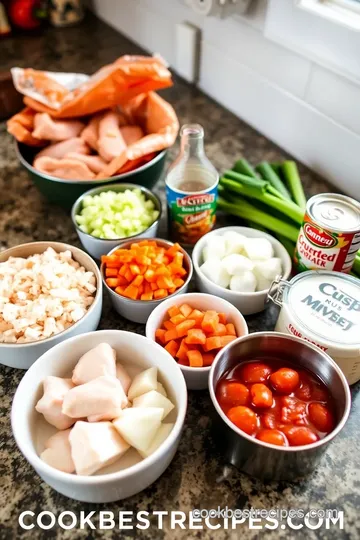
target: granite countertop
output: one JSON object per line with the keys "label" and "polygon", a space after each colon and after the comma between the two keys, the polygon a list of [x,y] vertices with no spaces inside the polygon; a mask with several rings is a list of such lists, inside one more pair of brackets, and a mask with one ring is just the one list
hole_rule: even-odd
{"label": "granite countertop", "polygon": [[[346,426],[321,459],[316,472],[297,483],[264,483],[248,477],[225,463],[211,438],[209,412],[211,405],[207,392],[190,392],[187,417],[179,449],[171,465],[159,480],[143,492],[127,500],[103,505],[90,505],[66,499],[45,484],[19,452],[11,434],[10,413],[12,398],[24,372],[0,366],[0,449],[1,454],[0,509],[0,539],[30,538],[102,538],[109,537],[159,539],[202,537],[209,540],[215,536],[221,540],[241,537],[248,539],[256,537],[322,539],[360,538],[359,512],[360,494],[359,414],[360,410],[359,385],[352,389],[354,399],[350,418]],[[248,522],[238,526],[236,531],[221,529],[215,533],[208,529],[188,531],[151,528],[143,531],[137,529],[124,532],[74,529],[67,532],[57,527],[47,532],[36,527],[26,532],[18,525],[18,516],[25,509],[38,513],[46,509],[57,515],[66,509],[76,513],[106,510],[116,513],[122,510],[179,510],[187,512],[194,508],[216,508],[220,506],[236,509],[251,508],[264,509],[279,508],[290,509],[333,508],[344,511],[344,531],[335,526],[327,530],[324,526],[317,530],[303,529],[297,532],[290,529],[266,530],[249,530]],[[41,35],[3,40],[0,44],[2,70],[15,65],[61,71],[77,71],[90,73],[124,53],[140,53],[138,47],[92,16],[88,16],[81,26],[60,30],[48,29]],[[4,124],[0,124],[0,249],[35,240],[57,240],[80,246],[69,216],[61,209],[47,203],[18,164],[11,138],[7,133]],[[199,122],[205,129],[207,154],[220,171],[233,163],[235,157],[245,156],[255,163],[263,159],[277,161],[287,157],[284,152],[243,122],[194,88],[176,79],[174,87],[162,93],[174,106],[181,122]],[[128,322],[112,311],[106,298],[100,329],[124,329],[143,334],[144,326]],[[250,331],[274,329],[277,308],[271,306],[265,313],[247,318]],[[299,167],[308,195],[333,189],[328,184],[305,168]],[[164,198],[163,180],[155,190]],[[177,146],[169,152],[172,159],[177,150]],[[165,223],[162,223],[162,235],[166,234]]]}

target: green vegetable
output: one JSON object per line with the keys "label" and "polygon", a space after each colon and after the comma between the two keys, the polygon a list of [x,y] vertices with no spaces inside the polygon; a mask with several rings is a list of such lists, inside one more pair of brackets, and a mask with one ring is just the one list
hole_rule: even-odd
{"label": "green vegetable", "polygon": [[301,181],[296,163],[293,161],[286,161],[282,164],[281,169],[285,180],[293,198],[296,204],[305,211],[306,205],[306,199]]}
{"label": "green vegetable", "polygon": [[233,170],[238,173],[249,176],[253,178],[258,178],[258,176],[255,170],[249,162],[245,159],[241,159],[237,161],[236,162],[233,167]]}
{"label": "green vegetable", "polygon": [[247,185],[239,184],[227,178],[222,177],[220,180],[221,185],[237,194],[258,200],[270,207],[275,209],[283,213],[299,225],[301,225],[303,221],[304,212],[294,203],[290,199],[290,201],[280,199],[269,193],[266,192],[266,188],[261,190]]}
{"label": "green vegetable", "polygon": [[269,163],[265,162],[261,162],[256,168],[256,169],[264,180],[266,180],[278,191],[283,195],[286,199],[291,200],[291,196],[279,177],[272,168]]}
{"label": "green vegetable", "polygon": [[259,178],[250,177],[243,174],[238,173],[231,170],[226,170],[223,176],[241,184],[247,186],[259,189],[265,192],[268,182]]}
{"label": "green vegetable", "polygon": [[128,189],[123,192],[106,191],[94,196],[88,196],[83,199],[83,206],[80,214],[75,216],[76,221],[82,231],[93,236],[105,239],[109,239],[126,238],[140,233],[147,229],[158,218],[159,213],[155,208],[153,201],[146,199],[140,189]]}
{"label": "green vegetable", "polygon": [[218,207],[222,210],[245,220],[249,220],[254,222],[261,226],[265,227],[276,233],[280,232],[285,237],[294,242],[296,242],[298,235],[299,227],[285,223],[279,219],[272,216],[257,208],[244,199],[239,197],[233,197],[233,202],[229,202],[220,196],[218,199]]}
{"label": "green vegetable", "polygon": [[356,277],[360,277],[360,251],[358,251],[356,255],[352,269],[352,271],[358,276]]}

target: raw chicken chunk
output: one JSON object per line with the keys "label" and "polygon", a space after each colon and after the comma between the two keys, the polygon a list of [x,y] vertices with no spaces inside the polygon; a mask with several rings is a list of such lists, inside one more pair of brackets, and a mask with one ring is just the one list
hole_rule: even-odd
{"label": "raw chicken chunk", "polygon": [[43,414],[46,421],[60,430],[65,430],[74,424],[75,420],[62,412],[62,407],[64,398],[74,386],[71,379],[67,379],[51,376],[47,376],[45,379],[43,384],[44,388],[44,393],[42,398],[38,402],[35,407],[38,412]]}
{"label": "raw chicken chunk", "polygon": [[64,157],[71,159],[77,160],[82,162],[86,164],[91,171],[96,174],[100,173],[105,167],[107,164],[100,156],[90,155],[86,155],[74,152],[70,152]]}
{"label": "raw chicken chunk", "polygon": [[131,379],[124,367],[121,364],[117,363],[116,366],[116,376],[119,380],[124,390],[125,394],[129,394],[128,393],[131,383]]}
{"label": "raw chicken chunk", "polygon": [[81,133],[81,137],[93,150],[98,151],[99,126],[100,119],[102,118],[102,115],[97,115],[92,117],[88,124]]}
{"label": "raw chicken chunk", "polygon": [[91,475],[101,468],[113,463],[125,453],[131,447],[119,434],[111,422],[87,423],[79,420],[72,429],[69,437],[71,448],[71,453],[75,466],[77,475]]}
{"label": "raw chicken chunk", "polygon": [[103,116],[99,123],[99,128],[98,151],[101,157],[109,163],[114,158],[122,154],[122,152],[127,148],[119,126],[119,117],[117,113],[110,111]]}
{"label": "raw chicken chunk", "polygon": [[139,140],[144,137],[144,133],[140,126],[135,126],[130,125],[119,128],[126,145],[129,146],[135,143]]}
{"label": "raw chicken chunk", "polygon": [[110,420],[119,416],[123,408],[127,406],[128,400],[118,378],[109,376],[102,376],[76,387],[67,393],[64,399],[62,409],[63,413],[73,418],[81,418],[88,417],[89,422],[96,422],[102,420]]}
{"label": "raw chicken chunk", "polygon": [[48,157],[39,157],[41,158],[36,158],[33,165],[35,169],[63,179],[82,180],[87,180],[92,179],[95,177],[94,173],[90,170],[86,164],[74,159],[64,158],[59,160]]}
{"label": "raw chicken chunk", "polygon": [[64,141],[52,144],[48,146],[37,154],[36,159],[42,157],[49,157],[57,159],[60,159],[66,156],[69,152],[73,152],[77,154],[90,154],[90,149],[83,139],[79,137],[75,137]]}
{"label": "raw chicken chunk", "polygon": [[102,376],[110,376],[117,377],[115,364],[116,360],[116,351],[107,343],[102,343],[90,350],[81,357],[73,370],[72,381],[75,385],[81,385]]}
{"label": "raw chicken chunk", "polygon": [[41,453],[40,458],[49,465],[63,472],[72,473],[75,471],[75,466],[71,454],[71,448],[69,440],[71,429],[68,429],[63,431],[59,431],[47,440],[45,444],[45,450]]}
{"label": "raw chicken chunk", "polygon": [[34,127],[33,136],[39,139],[54,141],[63,141],[78,136],[84,128],[84,124],[77,120],[58,120],[54,119],[47,113],[37,113],[34,118]]}

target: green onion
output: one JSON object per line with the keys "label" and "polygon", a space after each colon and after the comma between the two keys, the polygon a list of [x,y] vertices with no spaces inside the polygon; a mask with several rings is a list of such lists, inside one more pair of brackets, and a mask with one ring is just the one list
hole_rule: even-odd
{"label": "green onion", "polygon": [[233,169],[235,172],[249,176],[253,178],[259,178],[255,170],[249,162],[245,159],[240,159],[234,164]]}
{"label": "green onion", "polygon": [[271,185],[283,195],[286,199],[291,200],[291,196],[279,177],[272,168],[268,162],[262,162],[256,167],[256,171],[260,174],[263,179],[268,181]]}
{"label": "green onion", "polygon": [[294,201],[301,208],[305,211],[306,205],[306,199],[301,181],[296,163],[293,161],[285,161],[282,165],[281,169],[283,173],[287,186],[290,191]]}
{"label": "green onion", "polygon": [[243,174],[238,173],[231,170],[226,170],[223,175],[225,177],[235,181],[240,184],[259,189],[265,191],[268,182],[259,178],[255,178],[247,176]]}

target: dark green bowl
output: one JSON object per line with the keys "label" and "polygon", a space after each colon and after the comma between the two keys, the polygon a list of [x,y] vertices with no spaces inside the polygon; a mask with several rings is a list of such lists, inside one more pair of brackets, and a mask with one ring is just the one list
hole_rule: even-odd
{"label": "dark green bowl", "polygon": [[135,170],[109,178],[100,180],[91,180],[87,181],[62,179],[37,171],[32,165],[35,155],[38,150],[20,143],[16,143],[16,150],[18,158],[23,167],[27,170],[30,178],[42,194],[51,202],[70,210],[74,202],[84,193],[90,189],[100,186],[122,182],[138,184],[151,190],[161,176],[164,168],[167,150],[158,153],[154,159]]}

